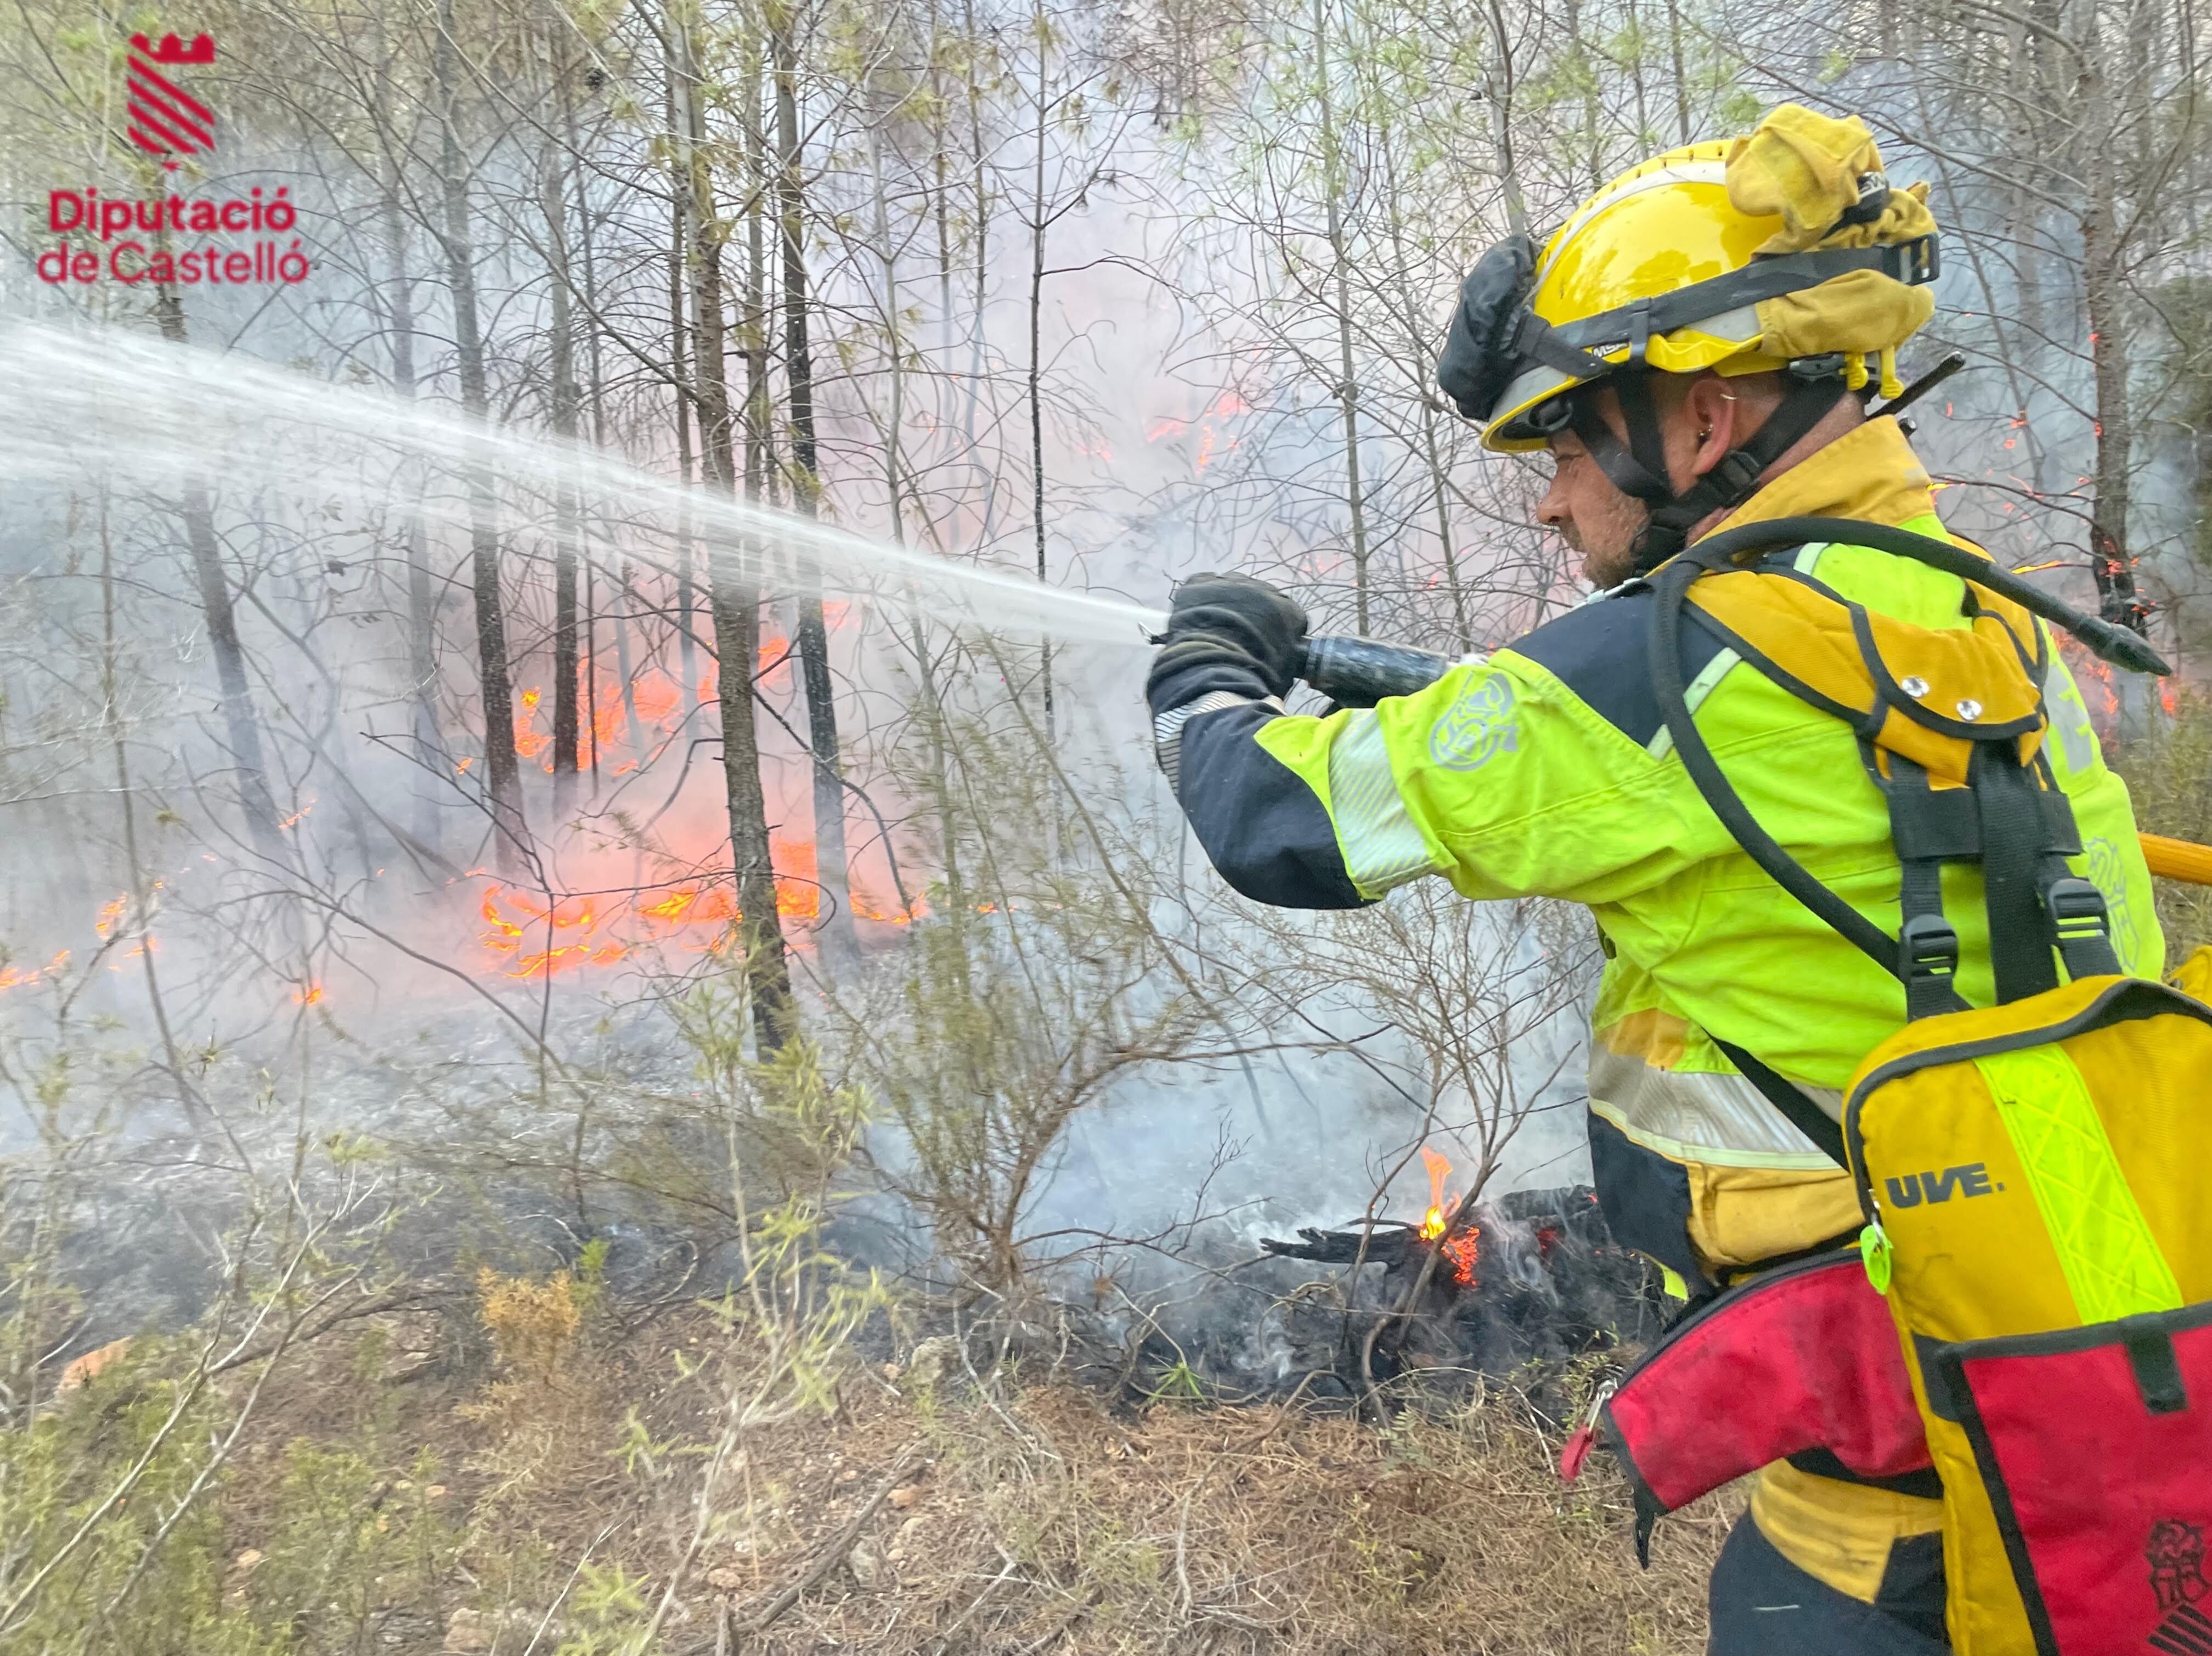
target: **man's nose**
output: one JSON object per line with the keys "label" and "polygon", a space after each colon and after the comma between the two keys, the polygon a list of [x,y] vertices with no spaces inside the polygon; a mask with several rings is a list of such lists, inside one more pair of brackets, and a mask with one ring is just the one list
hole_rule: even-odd
{"label": "man's nose", "polygon": [[1536,520],[1542,527],[1554,530],[1564,529],[1571,521],[1571,514],[1567,506],[1561,486],[1560,476],[1555,472],[1535,510]]}

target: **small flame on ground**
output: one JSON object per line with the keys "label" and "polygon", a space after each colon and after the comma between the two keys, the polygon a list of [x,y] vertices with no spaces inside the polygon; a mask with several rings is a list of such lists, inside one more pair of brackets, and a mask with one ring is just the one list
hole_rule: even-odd
{"label": "small flame on ground", "polygon": [[1455,1233],[1447,1233],[1455,1201],[1447,1192],[1445,1184],[1452,1167],[1446,1156],[1424,1145],[1420,1151],[1430,1180],[1430,1202],[1420,1227],[1421,1237],[1437,1245],[1439,1251],[1451,1268],[1455,1280],[1463,1286],[1474,1285],[1478,1252],[1478,1231],[1471,1226]]}
{"label": "small flame on ground", "polygon": [[[684,946],[690,953],[721,954],[726,951],[741,912],[727,884],[702,881],[545,902],[542,895],[493,883],[484,886],[478,911],[486,925],[477,936],[481,946],[508,959],[501,974],[520,979],[556,975],[575,967],[611,965],[651,945],[694,938]],[[819,911],[819,889],[813,882],[812,846],[777,841],[778,859],[789,872],[777,879],[777,911],[787,919],[811,919]],[[857,886],[851,892],[851,909],[857,917],[881,923],[907,925],[927,912],[918,899],[912,912],[881,909]]]}
{"label": "small flame on ground", "polygon": [[[486,886],[480,910],[488,928],[479,935],[479,941],[489,949],[513,956],[514,965],[502,974],[520,979],[550,975],[586,963],[610,964],[629,953],[630,944],[609,941],[563,943],[550,941],[534,951],[526,946],[536,939],[551,939],[562,931],[575,931],[586,938],[601,924],[601,911],[594,898],[585,898],[543,905],[530,894],[495,884]],[[523,917],[519,921],[508,917],[509,911]]]}
{"label": "small flame on ground", "polygon": [[1421,1227],[1424,1237],[1432,1238],[1443,1234],[1446,1223],[1444,1181],[1451,1171],[1448,1158],[1424,1145],[1420,1152],[1431,1184],[1430,1201]]}
{"label": "small flame on ground", "polygon": [[307,986],[294,992],[292,998],[294,1002],[303,1007],[317,1005],[324,999],[325,991],[320,981],[311,981]]}

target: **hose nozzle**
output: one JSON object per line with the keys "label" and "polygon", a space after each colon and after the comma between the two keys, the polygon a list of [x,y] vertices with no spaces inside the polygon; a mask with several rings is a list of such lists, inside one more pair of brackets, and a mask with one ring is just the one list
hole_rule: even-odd
{"label": "hose nozzle", "polygon": [[1385,697],[1413,694],[1440,679],[1452,666],[1451,659],[1440,654],[1358,637],[1324,635],[1308,638],[1300,677],[1310,686],[1345,706],[1367,707]]}

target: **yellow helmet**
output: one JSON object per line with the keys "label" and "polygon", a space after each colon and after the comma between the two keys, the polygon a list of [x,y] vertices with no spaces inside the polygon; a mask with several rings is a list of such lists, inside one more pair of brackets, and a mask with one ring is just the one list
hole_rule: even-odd
{"label": "yellow helmet", "polygon": [[[1577,429],[1620,487],[1652,504],[1655,519],[1690,521],[1747,496],[1766,466],[1846,392],[1867,386],[1867,356],[1878,357],[1884,394],[1895,397],[1894,350],[1932,314],[1938,243],[1923,186],[1891,189],[1865,125],[1786,104],[1771,113],[1751,136],[1672,149],[1622,174],[1581,205],[1538,253],[1528,236],[1513,236],[1491,251],[1467,279],[1438,366],[1438,382],[1468,418],[1482,422],[1484,447],[1506,453],[1538,448],[1563,429]],[[1667,480],[1647,378],[1650,372],[1741,374],[1788,368],[1796,388],[1788,402],[1690,496],[1677,498]],[[1630,441],[1625,448],[1574,392],[1604,381],[1620,391]]]}

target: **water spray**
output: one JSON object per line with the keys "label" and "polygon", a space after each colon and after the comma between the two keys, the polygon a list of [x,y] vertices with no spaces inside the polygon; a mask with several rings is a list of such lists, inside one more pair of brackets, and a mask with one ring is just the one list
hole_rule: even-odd
{"label": "water spray", "polygon": [[[0,378],[40,389],[0,412],[0,472],[18,482],[81,477],[88,466],[163,484],[188,474],[246,487],[283,481],[313,489],[322,499],[373,509],[388,493],[307,436],[320,431],[441,467],[479,466],[549,495],[568,486],[597,497],[609,518],[687,520],[726,573],[763,588],[793,580],[867,590],[887,583],[905,600],[937,612],[1072,642],[1139,645],[1165,625],[1163,613],[1125,600],[1046,585],[1030,576],[885,544],[831,525],[680,484],[596,450],[485,426],[389,393],[331,383],[256,360],[113,332],[90,342],[83,332],[25,322],[0,333]],[[1992,589],[2071,633],[2100,657],[2136,672],[2171,671],[2138,634],[2080,612],[1972,552],[1870,525],[1811,518],[1765,524],[1713,538],[1699,550],[1709,557],[1781,543],[1844,538],[1916,557]],[[1451,658],[1365,638],[1326,636],[1308,639],[1300,677],[1346,706],[1415,692],[1443,676]],[[460,498],[425,492],[423,515],[467,527]],[[635,562],[670,575],[673,564],[631,549]]]}
{"label": "water spray", "polygon": [[[1164,614],[1121,600],[1044,584],[1030,575],[904,547],[662,478],[603,451],[489,425],[379,390],[335,383],[255,359],[168,343],[149,335],[21,323],[0,331],[0,379],[19,390],[0,410],[0,474],[15,484],[69,484],[94,474],[166,490],[188,476],[245,493],[288,486],[308,492],[318,504],[356,510],[368,521],[391,504],[392,487],[362,462],[380,455],[453,475],[479,468],[549,501],[563,488],[580,491],[603,519],[669,537],[671,526],[686,522],[723,576],[768,589],[801,582],[885,596],[949,619],[1077,642],[1138,644],[1165,624]],[[465,490],[426,490],[409,509],[463,533],[470,527]],[[674,563],[631,545],[625,549],[635,563],[672,575]]]}

